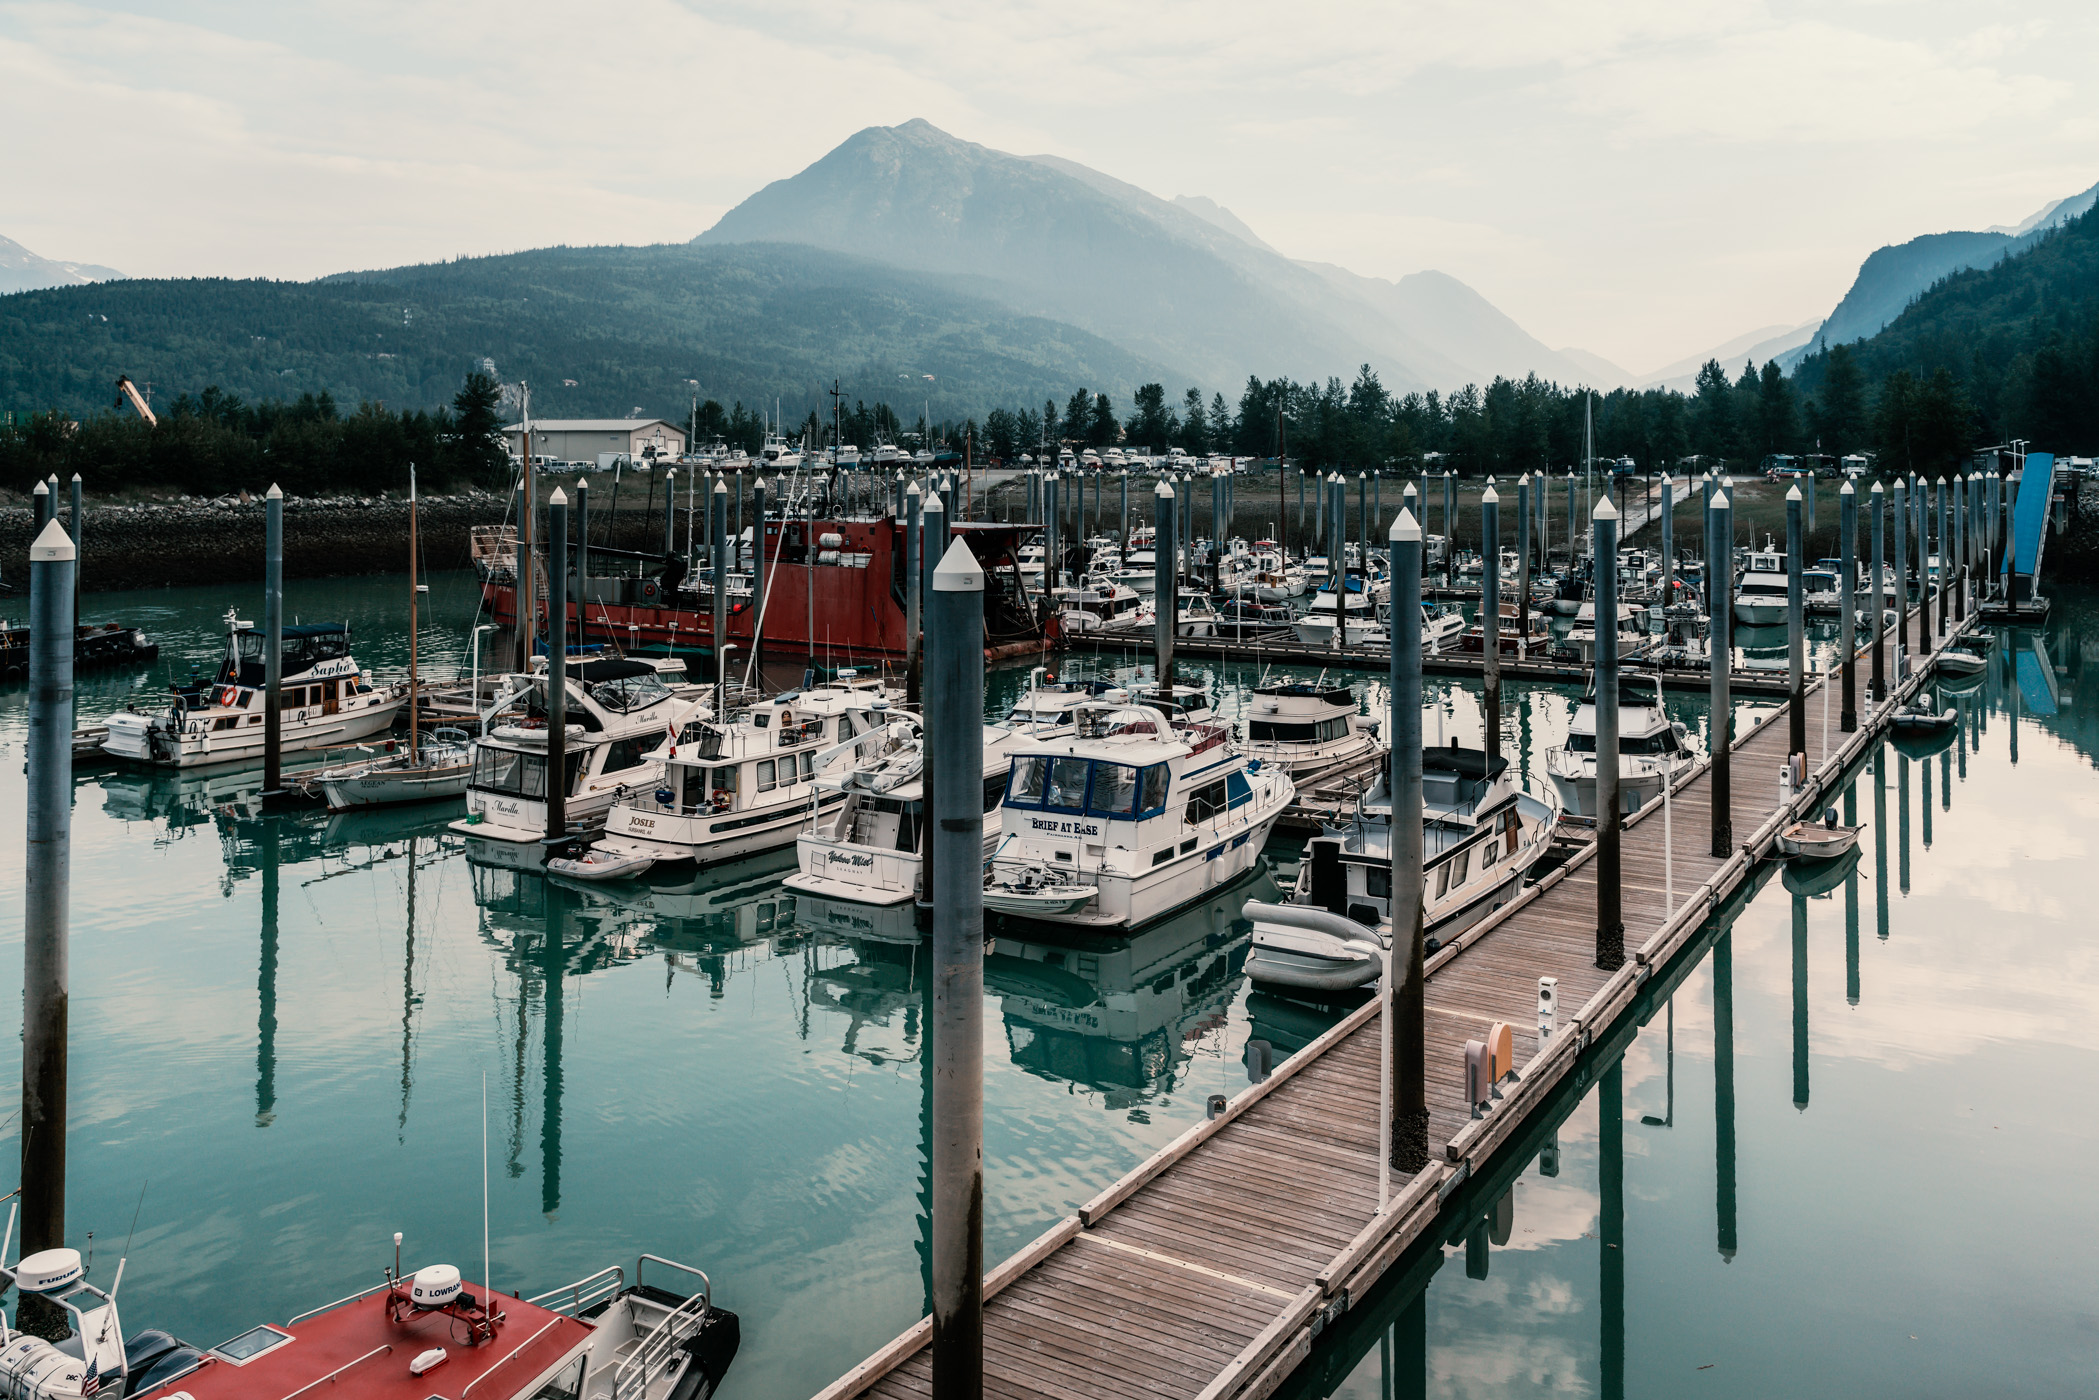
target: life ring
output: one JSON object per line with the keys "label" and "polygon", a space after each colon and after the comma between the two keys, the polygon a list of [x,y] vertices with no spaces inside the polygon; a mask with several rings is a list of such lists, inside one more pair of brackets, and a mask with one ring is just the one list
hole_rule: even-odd
{"label": "life ring", "polygon": [[715,811],[727,811],[733,803],[733,795],[727,792],[719,792],[713,795],[712,804]]}
{"label": "life ring", "polygon": [[224,708],[236,708],[238,701],[238,689],[233,686],[226,686],[221,688],[218,698],[218,703]]}

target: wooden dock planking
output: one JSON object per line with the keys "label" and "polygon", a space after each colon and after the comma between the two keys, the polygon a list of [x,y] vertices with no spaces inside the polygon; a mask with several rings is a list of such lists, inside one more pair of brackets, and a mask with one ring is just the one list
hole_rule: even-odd
{"label": "wooden dock planking", "polygon": [[[1611,972],[1594,966],[1596,887],[1593,844],[1430,958],[1426,1039],[1432,1163],[1410,1179],[1395,1175],[1393,1204],[1381,1213],[1376,1199],[1381,1037],[1374,1003],[1361,1007],[1228,1104],[1223,1121],[1198,1124],[987,1278],[985,1395],[1023,1400],[1263,1397],[1309,1352],[1312,1334],[1433,1227],[1441,1194],[1457,1173],[1484,1166],[1532,1108],[1572,1069],[1588,1036],[1608,1028],[1650,971],[1680,947],[1768,848],[1778,825],[1778,771],[1787,746],[1783,706],[1735,739],[1731,806],[1736,850],[1723,860],[1710,855],[1708,765],[1703,763],[1672,792],[1666,864],[1661,803],[1628,817],[1621,851],[1626,966]],[[859,1395],[930,1396],[930,1363],[924,1321],[820,1394],[823,1400]],[[1487,1117],[1475,1119],[1464,1095],[1462,1046],[1506,1021],[1522,1077]],[[1811,781],[1790,810],[1807,815],[1823,806],[1825,791],[1874,736],[1841,734],[1833,711],[1825,751],[1818,694],[1810,693],[1806,728]],[[1550,1046],[1540,1047],[1535,1015],[1538,977],[1559,978],[1559,1023]],[[1874,716],[1876,726],[1930,675],[1923,657],[1914,676]],[[1869,728],[1863,694],[1869,656],[1860,664],[1860,730]]]}

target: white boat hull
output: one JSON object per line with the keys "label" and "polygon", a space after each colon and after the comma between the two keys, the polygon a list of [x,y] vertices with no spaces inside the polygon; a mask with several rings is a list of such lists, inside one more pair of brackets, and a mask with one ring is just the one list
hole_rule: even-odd
{"label": "white boat hull", "polygon": [[[243,717],[256,721],[221,731],[208,727],[211,721],[188,720],[180,734],[152,733],[154,724],[166,724],[166,716],[121,712],[107,719],[108,734],[102,748],[116,758],[158,766],[185,768],[255,760],[264,757],[265,737],[260,715]],[[280,726],[280,751],[288,754],[346,746],[390,729],[405,699],[405,692],[399,696],[375,695],[364,706],[306,719],[286,719]]]}
{"label": "white boat hull", "polygon": [[464,796],[472,768],[466,761],[437,767],[386,769],[323,774],[318,780],[330,812],[453,799]]}

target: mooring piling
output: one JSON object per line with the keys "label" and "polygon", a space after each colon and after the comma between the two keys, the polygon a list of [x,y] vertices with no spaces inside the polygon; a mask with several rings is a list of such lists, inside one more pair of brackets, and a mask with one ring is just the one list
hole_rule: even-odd
{"label": "mooring piling", "polygon": [[273,483],[266,496],[265,506],[264,715],[264,756],[263,789],[267,795],[283,791],[281,766],[283,586],[283,497],[280,488]]}
{"label": "mooring piling", "polygon": [[1392,640],[1388,676],[1389,704],[1391,820],[1391,927],[1380,994],[1384,1034],[1383,1151],[1380,1162],[1380,1203],[1389,1198],[1391,1172],[1416,1173],[1428,1164],[1430,1115],[1427,1099],[1423,846],[1421,600],[1423,568],[1423,533],[1411,511],[1403,507],[1390,529]]}
{"label": "mooring piling", "polygon": [[1485,719],[1485,748],[1490,765],[1500,757],[1501,699],[1499,527],[1499,498],[1490,476],[1482,497],[1482,600],[1481,619],[1484,639],[1483,672]]}
{"label": "mooring piling", "polygon": [[1615,971],[1625,960],[1621,881],[1622,809],[1619,778],[1620,755],[1618,701],[1617,578],[1617,534],[1620,514],[1607,493],[1591,511],[1594,558],[1596,768],[1597,878],[1596,967]]}
{"label": "mooring piling", "polygon": [[1858,726],[1856,697],[1857,521],[1857,498],[1852,482],[1846,478],[1839,490],[1840,520],[1840,647],[1842,672],[1840,729],[1846,733],[1855,732]]}
{"label": "mooring piling", "polygon": [[558,486],[549,498],[549,558],[555,566],[549,569],[548,588],[549,627],[547,676],[548,701],[545,844],[549,851],[567,837],[566,804],[566,718],[567,624],[566,571],[558,565],[566,557],[569,525],[567,496]]}
{"label": "mooring piling", "polygon": [[1177,572],[1174,564],[1176,527],[1176,496],[1168,480],[1162,478],[1156,486],[1154,496],[1155,544],[1154,553],[1155,673],[1161,699],[1171,702],[1173,646],[1177,609],[1175,603]]}
{"label": "mooring piling", "polygon": [[[31,619],[27,775],[21,1137],[22,1254],[65,1245],[68,1088],[70,868],[72,793],[71,742],[74,724],[75,545],[56,517],[47,520],[30,548]],[[66,1336],[64,1314],[48,1306],[48,1317],[21,1319],[24,1326],[49,1320]]]}
{"label": "mooring piling", "polygon": [[1804,596],[1802,495],[1797,484],[1790,488],[1786,497],[1787,545],[1787,631],[1789,763],[1799,762],[1793,756],[1806,753]]}
{"label": "mooring piling", "polygon": [[940,1400],[975,1400],[983,1391],[983,917],[982,898],[983,572],[963,539],[957,538],[935,568],[931,586],[926,720],[932,848],[939,848],[927,892],[932,897],[933,1009],[930,1074],[932,1078],[931,1342],[932,1392]]}
{"label": "mooring piling", "polygon": [[1705,515],[1708,607],[1709,733],[1711,758],[1710,855],[1721,860],[1732,854],[1731,758],[1733,742],[1731,686],[1732,571],[1727,542],[1731,538],[1730,498],[1717,489],[1710,494]]}

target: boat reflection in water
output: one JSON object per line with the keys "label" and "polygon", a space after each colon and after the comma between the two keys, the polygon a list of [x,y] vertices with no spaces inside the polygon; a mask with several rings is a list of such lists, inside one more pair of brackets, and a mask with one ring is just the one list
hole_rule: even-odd
{"label": "boat reflection in water", "polygon": [[1105,1092],[1110,1108],[1136,1105],[1175,1087],[1192,1043],[1221,1025],[1241,978],[1253,926],[1241,915],[1248,898],[1273,899],[1277,888],[1264,863],[1246,877],[1134,936],[1089,933],[1016,920],[991,922],[984,974],[987,993],[999,997],[1012,1063],[1029,1072],[1085,1084]]}

